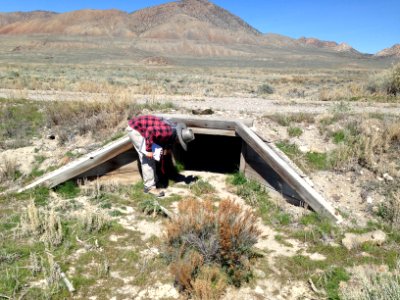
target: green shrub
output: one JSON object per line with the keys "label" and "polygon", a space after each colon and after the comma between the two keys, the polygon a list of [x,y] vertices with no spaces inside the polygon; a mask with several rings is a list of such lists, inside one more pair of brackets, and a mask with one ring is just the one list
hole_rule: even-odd
{"label": "green shrub", "polygon": [[303,134],[303,130],[301,128],[297,127],[292,127],[292,126],[287,129],[287,131],[289,136],[292,137],[298,137],[302,135]]}
{"label": "green shrub", "polygon": [[190,190],[197,196],[203,196],[201,195],[212,194],[214,191],[215,193],[215,188],[208,182],[203,180],[199,180],[190,186]]}
{"label": "green shrub", "polygon": [[307,152],[306,155],[307,162],[311,169],[318,170],[324,170],[329,169],[329,165],[328,156],[326,153],[310,152]]}
{"label": "green shrub", "polygon": [[276,146],[290,158],[294,158],[297,156],[302,155],[302,153],[296,144],[290,143],[286,141],[281,141],[277,143],[276,142]]}
{"label": "green shrub", "polygon": [[61,184],[55,188],[55,191],[60,194],[63,198],[72,198],[76,197],[79,193],[80,192],[79,188],[75,182],[73,181],[68,181],[62,184]]}
{"label": "green shrub", "polygon": [[345,282],[349,280],[350,278],[349,274],[346,271],[343,267],[333,267],[329,269],[323,274],[318,279],[318,286],[319,286],[323,287],[326,291],[328,299],[336,300],[340,300],[339,293],[339,287],[341,282]]}
{"label": "green shrub", "polygon": [[236,186],[238,185],[242,185],[246,183],[247,182],[247,178],[245,177],[244,173],[240,172],[236,172],[229,178],[229,182],[234,185]]}
{"label": "green shrub", "polygon": [[274,92],[274,90],[269,84],[265,83],[261,85],[258,88],[258,93],[262,95],[265,94],[273,94]]}
{"label": "green shrub", "polygon": [[338,144],[344,141],[346,136],[345,131],[343,130],[339,130],[337,131],[332,134],[333,142],[336,144]]}
{"label": "green shrub", "polygon": [[308,113],[304,113],[300,112],[302,113],[282,114],[276,114],[268,116],[267,117],[272,120],[276,122],[280,125],[283,126],[288,126],[292,124],[290,123],[301,123],[310,124],[315,123],[315,116],[312,114]]}
{"label": "green shrub", "polygon": [[49,196],[49,189],[46,187],[38,187],[33,190],[33,192],[34,202],[36,206],[43,206],[47,205]]}
{"label": "green shrub", "polygon": [[45,123],[43,114],[38,103],[27,101],[23,101],[21,102],[12,102],[0,103],[0,143],[6,144],[7,148],[15,148],[29,145],[32,137],[39,136],[41,131]]}

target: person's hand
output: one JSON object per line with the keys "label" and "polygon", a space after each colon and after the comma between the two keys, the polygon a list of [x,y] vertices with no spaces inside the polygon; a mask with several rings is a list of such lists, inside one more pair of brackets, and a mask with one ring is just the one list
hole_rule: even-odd
{"label": "person's hand", "polygon": [[171,153],[171,150],[169,149],[163,149],[161,154],[165,156],[168,155],[172,154]]}
{"label": "person's hand", "polygon": [[146,157],[149,159],[153,159],[153,152],[146,152]]}

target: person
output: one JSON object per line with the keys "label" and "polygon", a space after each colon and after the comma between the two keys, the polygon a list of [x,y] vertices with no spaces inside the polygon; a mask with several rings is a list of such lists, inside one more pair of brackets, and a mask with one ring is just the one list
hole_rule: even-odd
{"label": "person", "polygon": [[165,156],[171,151],[172,147],[175,143],[179,142],[183,149],[187,152],[187,144],[195,138],[192,130],[186,127],[185,123],[173,123],[166,119],[152,115],[142,115],[128,120],[128,125],[126,129],[129,137],[138,154],[142,169],[142,175],[144,183],[144,192],[151,194],[157,197],[161,197],[165,195],[164,191],[157,188],[157,178],[155,158],[155,149],[158,147],[162,147],[161,156]]}

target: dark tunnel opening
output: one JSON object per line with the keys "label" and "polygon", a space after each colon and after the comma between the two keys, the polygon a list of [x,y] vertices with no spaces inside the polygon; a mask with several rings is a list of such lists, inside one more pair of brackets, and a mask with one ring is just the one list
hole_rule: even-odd
{"label": "dark tunnel opening", "polygon": [[183,164],[186,170],[215,172],[220,173],[233,173],[239,171],[241,149],[242,145],[242,139],[238,137],[232,136],[208,135],[202,134],[196,134],[196,138],[188,146],[188,151],[184,151],[180,148],[175,153],[176,159]]}

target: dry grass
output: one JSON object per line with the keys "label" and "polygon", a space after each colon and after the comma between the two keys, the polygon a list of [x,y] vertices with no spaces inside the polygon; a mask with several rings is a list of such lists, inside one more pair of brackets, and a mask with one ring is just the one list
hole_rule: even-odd
{"label": "dry grass", "polygon": [[18,164],[16,160],[15,159],[3,158],[3,160],[0,165],[0,183],[3,183],[15,180],[20,176],[20,172],[18,169]]}
{"label": "dry grass", "polygon": [[220,299],[223,294],[224,293],[228,283],[228,279],[227,277],[218,266],[204,266],[200,271],[193,283],[193,299],[209,300],[213,300]]}
{"label": "dry grass", "polygon": [[395,191],[391,196],[391,203],[393,214],[392,222],[393,226],[396,230],[400,230],[400,191]]}
{"label": "dry grass", "polygon": [[114,193],[120,190],[121,188],[119,184],[119,183],[111,181],[103,182],[99,182],[101,181],[97,180],[90,182],[89,180],[85,179],[82,181],[78,181],[78,187],[82,195],[90,198],[95,199],[101,198],[104,194],[110,193]]}
{"label": "dry grass", "polygon": [[400,94],[400,63],[395,65],[390,69],[386,70],[371,77],[369,82],[366,87],[366,90],[373,94],[390,96],[395,97]]}
{"label": "dry grass", "polygon": [[41,237],[41,239],[47,247],[54,246],[58,246],[62,243],[63,239],[63,231],[61,223],[61,220],[58,214],[53,210],[46,212],[44,217],[43,224],[43,234]]}
{"label": "dry grass", "polygon": [[[17,57],[8,50],[18,45],[24,48],[30,48],[32,44],[43,43],[47,45],[83,43],[80,41],[73,41],[72,37],[57,37],[57,41],[50,41],[41,37],[32,37],[22,40],[18,37],[4,37],[0,47],[4,52],[3,63],[0,67],[1,78],[0,88],[23,90],[70,91],[76,92],[107,93],[114,94],[122,90],[131,95],[187,95],[195,97],[213,96],[217,97],[232,96],[269,97],[270,88],[265,88],[266,83],[272,86],[274,91],[274,99],[286,99],[290,97],[313,99],[318,99],[320,89],[340,89],[349,84],[362,85],[367,79],[371,71],[380,70],[386,62],[373,61],[364,63],[359,60],[347,59],[330,55],[321,60],[311,61],[296,58],[292,51],[277,52],[264,49],[256,56],[265,55],[266,60],[255,59],[251,56],[218,58],[214,57],[161,57],[168,65],[148,65],[149,58],[144,57],[141,51],[124,51],[132,46],[130,40],[118,39],[112,44],[100,42],[101,46],[99,49],[99,40],[85,37],[85,47],[71,48],[36,48],[32,51],[26,51],[22,57]],[[37,58],[48,56],[50,51],[58,63],[46,64]],[[146,52],[158,49],[162,52],[163,46],[156,43],[144,48]],[[352,65],[352,61],[357,64],[357,68],[352,67],[337,69],[338,65]],[[308,51],[298,50],[308,57]],[[173,53],[178,49],[173,45]],[[188,52],[193,56],[193,48]],[[121,48],[125,54],[121,57]],[[22,94],[18,92],[17,97]]]}
{"label": "dry grass", "polygon": [[332,125],[326,126],[321,124],[321,131],[327,136],[333,138],[338,145],[337,149],[328,154],[328,160],[333,169],[340,170],[350,170],[359,164],[381,175],[387,172],[395,177],[398,170],[398,166],[396,166],[394,154],[400,146],[400,126],[396,118],[389,117],[382,119],[378,119],[360,116],[349,116],[345,118],[340,118],[333,116],[331,120],[336,120]]}
{"label": "dry grass", "polygon": [[54,261],[54,257],[52,254],[48,253],[48,268],[44,268],[45,278],[46,278],[47,290],[46,292],[51,295],[51,294],[55,293],[60,289],[61,281],[61,270],[60,265],[56,262]]}
{"label": "dry grass", "polygon": [[31,252],[30,255],[29,259],[30,263],[30,268],[33,276],[35,276],[41,272],[43,268],[43,262],[40,256],[39,258],[36,252]]}
{"label": "dry grass", "polygon": [[380,216],[387,222],[391,225],[392,229],[396,231],[400,229],[400,187],[396,186],[395,186],[392,191],[391,190],[387,196],[386,195],[386,200],[381,206]]}
{"label": "dry grass", "polygon": [[35,205],[32,199],[29,205],[28,205],[26,213],[22,215],[20,225],[21,233],[26,236],[33,235],[39,237],[40,241],[44,243],[48,247],[57,247],[62,243],[63,239],[63,231],[60,216],[53,210],[49,211],[43,210],[39,210]]}
{"label": "dry grass", "polygon": [[62,144],[72,139],[76,135],[84,135],[90,133],[95,139],[102,140],[110,138],[117,128],[122,129],[126,124],[127,118],[137,114],[141,111],[136,103],[122,97],[118,99],[112,98],[107,101],[102,101],[98,100],[87,102],[51,102],[45,108],[45,114],[47,119],[47,123],[49,127],[56,131]]}
{"label": "dry grass", "polygon": [[302,123],[306,124],[306,125],[315,123],[315,116],[314,114],[306,113],[295,113],[291,114],[277,114],[264,116],[278,123],[279,125],[284,126],[289,126],[293,124],[291,123]]}
{"label": "dry grass", "polygon": [[110,226],[110,219],[103,211],[98,209],[86,208],[82,215],[80,219],[81,226],[86,232],[93,233],[97,233]]}
{"label": "dry grass", "polygon": [[353,271],[353,275],[350,281],[346,284],[341,286],[340,291],[341,300],[383,300],[400,299],[400,262],[398,262],[396,269],[391,273],[384,270],[377,270],[376,268],[358,267]]}
{"label": "dry grass", "polygon": [[21,230],[22,234],[27,235],[33,234],[34,235],[40,235],[43,231],[43,227],[42,220],[41,220],[38,208],[35,205],[33,200],[32,199],[27,207],[27,209],[26,213],[22,215],[20,225]]}

